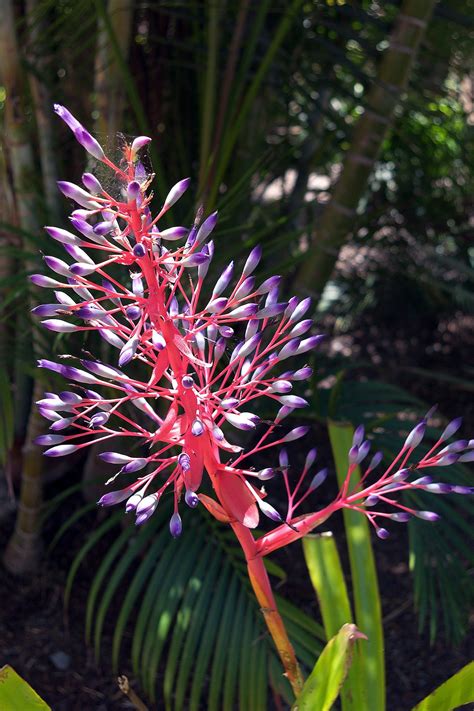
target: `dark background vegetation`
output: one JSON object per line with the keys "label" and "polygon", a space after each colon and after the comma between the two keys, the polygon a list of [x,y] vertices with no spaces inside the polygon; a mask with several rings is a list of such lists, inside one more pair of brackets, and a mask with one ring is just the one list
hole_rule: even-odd
{"label": "dark background vegetation", "polygon": [[[76,180],[86,166],[83,152],[52,112],[52,102],[60,101],[112,148],[116,133],[152,135],[156,194],[162,197],[174,182],[190,174],[194,183],[173,216],[179,224],[190,223],[197,205],[221,211],[216,238],[216,270],[261,242],[265,252],[260,275],[283,274],[287,293],[314,296],[316,325],[329,336],[317,359],[311,398],[312,437],[329,461],[325,419],[365,422],[389,455],[416,417],[438,402],[437,424],[463,413],[463,437],[473,432],[474,248],[472,244],[474,128],[474,2],[470,0],[407,0],[392,2],[330,0],[135,2],[131,0],[0,0],[0,184],[0,295],[1,299],[0,456],[5,475],[1,488],[0,519],[3,543],[1,659],[21,672],[55,709],[119,709],[130,703],[117,691],[110,661],[114,625],[139,565],[150,556],[150,541],[140,541],[116,587],[106,587],[123,554],[103,566],[123,524],[95,535],[110,519],[94,508],[104,475],[92,459],[45,467],[31,440],[45,428],[32,405],[49,386],[45,375],[35,370],[35,359],[59,347],[32,323],[29,312],[39,297],[26,275],[41,268],[40,250],[55,253],[41,228],[45,224],[66,225],[66,205],[56,192],[56,179]],[[441,524],[398,527],[389,543],[376,542],[386,639],[388,708],[392,711],[407,709],[472,657],[466,637],[472,593],[472,548],[469,544],[469,503],[450,499],[428,505],[444,514]],[[245,683],[247,624],[253,611],[238,583],[239,560],[228,553],[232,543],[202,520],[192,534],[206,547],[210,530],[218,540],[209,551],[233,584],[203,588],[206,615],[220,621],[228,595],[236,597],[233,613],[242,624],[228,640],[242,646],[225,656],[222,675],[232,663],[240,675],[240,707],[259,709]],[[147,632],[137,599],[128,621],[118,667],[145,698],[155,685],[159,698],[172,698],[179,660],[168,630],[156,677],[145,679],[144,661],[132,665],[130,650],[138,624]],[[317,620],[319,614],[298,546],[293,546],[276,561],[284,571],[279,592]],[[83,640],[86,600],[102,607],[105,623],[88,636],[103,653],[98,667]],[[90,552],[74,579],[66,634],[62,614],[64,589],[72,561],[87,540]],[[216,694],[211,656],[202,662],[201,688]],[[189,547],[180,547],[182,584],[187,585],[186,563],[194,554]],[[78,352],[82,341],[61,337],[60,351]],[[344,558],[344,533],[339,521],[333,522]],[[172,545],[163,537],[159,555]],[[58,532],[62,534],[54,548],[47,548]]]}

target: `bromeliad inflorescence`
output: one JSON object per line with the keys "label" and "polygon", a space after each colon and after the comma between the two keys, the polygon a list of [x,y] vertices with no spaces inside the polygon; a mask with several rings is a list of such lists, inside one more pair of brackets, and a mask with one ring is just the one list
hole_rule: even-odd
{"label": "bromeliad inflorescence", "polygon": [[[313,351],[323,336],[310,334],[313,322],[305,317],[310,307],[310,299],[281,301],[278,275],[257,284],[253,274],[261,257],[261,247],[254,247],[238,275],[231,261],[214,284],[210,298],[202,299],[203,284],[214,252],[214,244],[209,238],[217,223],[217,212],[202,220],[199,212],[192,229],[179,226],[161,230],[158,222],[188,188],[189,179],[182,180],[170,190],[156,218],[150,213],[150,178],[140,157],[150,139],[141,135],[124,148],[120,166],[108,159],[99,144],[65,108],[56,104],[55,109],[87,151],[110,169],[119,185],[118,197],[112,197],[91,172],[82,175],[83,188],[62,180],[58,185],[63,194],[81,206],[69,217],[75,232],[47,226],[48,234],[63,245],[72,263],[47,255],[44,261],[60,278],[32,275],[34,284],[53,289],[57,301],[33,309],[46,328],[59,333],[96,330],[118,353],[114,366],[90,357],[80,360],[80,368],[65,362],[39,361],[39,366],[55,371],[79,385],[57,395],[49,393],[38,403],[41,413],[52,422],[50,434],[39,437],[38,444],[50,446],[44,454],[53,457],[70,454],[99,441],[127,438],[131,445],[140,445],[140,453],[108,451],[100,455],[104,461],[121,466],[117,474],[137,477],[125,487],[105,494],[99,503],[105,506],[125,501],[125,511],[135,511],[137,525],[145,522],[153,513],[166,489],[174,491],[174,512],[169,526],[174,537],[181,533],[180,499],[193,508],[201,500],[220,520],[237,521],[252,529],[258,524],[259,512],[280,523],[283,518],[265,499],[260,483],[273,477],[277,471],[269,467],[257,472],[248,467],[248,457],[304,436],[309,427],[298,426],[282,436],[279,425],[289,413],[308,404],[301,396],[292,393],[294,385],[311,377],[311,368],[303,364],[284,371],[289,359]],[[432,451],[416,464],[408,461],[422,438],[426,422],[418,424],[395,461],[371,483],[367,480],[383,458],[376,453],[355,492],[348,489],[351,473],[369,454],[370,445],[359,427],[350,452],[348,478],[330,511],[346,506],[364,512],[383,538],[388,532],[375,519],[407,520],[412,513],[433,520],[434,514],[410,511],[392,497],[402,489],[415,488],[441,493],[467,493],[468,489],[435,483],[414,473],[421,468],[473,460],[472,442],[460,441],[436,451],[456,431],[457,421],[450,425]],[[291,492],[285,451],[280,451],[280,471],[284,478],[290,504],[280,538],[285,542],[313,526],[313,515],[295,516],[296,507],[325,480],[325,469],[315,474],[304,494],[299,493],[316,454],[312,449],[295,488]],[[258,398],[272,399],[279,408],[273,422],[261,423],[252,408]],[[247,452],[232,441],[232,429],[252,431],[261,428],[257,443]],[[211,478],[219,502],[198,493],[205,470]],[[148,424],[140,424],[127,414],[125,405],[133,405],[147,415]],[[375,511],[379,503],[392,505],[397,511],[390,513]],[[114,278],[109,271],[119,265],[122,269],[121,279]]]}
{"label": "bromeliad inflorescence", "polygon": [[[389,532],[379,521],[405,522],[413,515],[432,521],[437,514],[409,509],[396,497],[402,490],[421,490],[436,493],[472,493],[472,488],[433,482],[430,476],[419,476],[419,470],[474,460],[474,440],[446,443],[460,426],[460,419],[450,423],[432,449],[416,462],[413,454],[422,440],[429,415],[413,429],[393,463],[382,470],[382,455],[376,452],[356,485],[351,484],[353,471],[369,458],[370,443],[359,426],[349,453],[347,477],[336,499],[322,510],[297,515],[297,509],[326,479],[326,469],[319,470],[306,482],[317,456],[311,449],[300,477],[290,477],[286,452],[280,445],[302,438],[310,428],[301,425],[286,432],[282,421],[294,410],[309,404],[292,389],[311,377],[311,368],[297,358],[312,351],[323,337],[311,334],[312,322],[308,317],[310,299],[281,301],[278,275],[258,284],[253,274],[261,257],[261,247],[254,247],[240,272],[230,262],[212,287],[203,288],[215,248],[210,236],[216,226],[217,212],[203,218],[200,209],[192,227],[160,228],[160,220],[190,186],[187,178],[172,187],[156,217],[150,211],[152,176],[145,171],[143,154],[150,139],[142,135],[124,146],[120,165],[114,164],[91,135],[63,106],[54,107],[86,150],[111,173],[113,190],[108,191],[92,172],[82,175],[83,188],[69,182],[58,182],[62,193],[81,207],[70,215],[73,231],[47,226],[48,235],[63,245],[69,261],[45,255],[45,263],[58,276],[31,275],[34,284],[52,289],[57,302],[39,306],[32,311],[48,330],[60,333],[95,331],[117,352],[113,365],[88,354],[78,362],[66,355],[58,362],[39,360],[39,366],[57,372],[73,383],[72,389],[47,394],[38,404],[41,412],[51,423],[51,433],[39,437],[36,443],[48,446],[47,457],[65,456],[99,442],[126,443],[124,453],[113,448],[99,455],[106,462],[120,467],[111,482],[120,476],[126,485],[103,495],[99,503],[104,506],[125,502],[125,511],[135,513],[137,525],[150,519],[165,491],[173,491],[174,509],[169,528],[175,538],[181,533],[180,501],[193,508],[201,501],[216,518],[231,525],[245,553],[250,579],[295,693],[302,686],[297,662],[275,603],[262,557],[306,535],[340,508],[350,508],[364,513],[383,539]],[[288,497],[286,516],[267,503],[262,483],[276,476],[283,477]],[[251,456],[279,447],[279,464],[256,471],[251,468]],[[250,530],[258,525],[260,512],[278,524],[275,529],[255,539]],[[263,399],[275,406],[275,419],[262,421],[255,413],[255,401]],[[235,430],[254,431],[254,445],[247,452],[234,439]],[[204,472],[208,474],[217,499],[199,492]],[[141,420],[130,413],[136,408],[144,414]]]}

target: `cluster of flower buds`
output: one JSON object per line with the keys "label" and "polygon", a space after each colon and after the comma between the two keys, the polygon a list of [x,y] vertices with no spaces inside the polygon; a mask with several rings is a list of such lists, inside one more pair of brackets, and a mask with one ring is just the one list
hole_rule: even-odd
{"label": "cluster of flower buds", "polygon": [[[179,536],[182,526],[178,505],[182,498],[190,508],[201,502],[218,518],[256,528],[260,512],[292,531],[298,529],[295,508],[325,480],[326,469],[315,474],[305,494],[297,498],[303,481],[316,456],[310,451],[302,476],[291,493],[285,451],[280,451],[280,468],[288,490],[289,504],[286,522],[266,500],[260,485],[277,472],[269,468],[257,472],[246,467],[247,458],[304,436],[309,428],[299,426],[282,435],[281,422],[294,410],[308,405],[292,388],[311,376],[311,368],[301,362],[295,369],[285,370],[288,359],[311,352],[323,337],[311,334],[313,322],[305,317],[310,307],[310,299],[280,300],[278,275],[258,284],[253,274],[262,256],[258,246],[253,249],[239,273],[230,262],[212,287],[204,283],[215,248],[210,236],[217,224],[217,212],[203,218],[200,210],[192,227],[159,228],[159,221],[189,187],[189,178],[172,187],[155,218],[150,212],[150,177],[143,164],[149,138],[142,135],[123,147],[123,158],[118,166],[106,157],[100,145],[62,105],[54,108],[88,152],[111,171],[117,194],[112,196],[93,173],[84,173],[81,186],[59,181],[61,193],[79,205],[70,218],[73,231],[47,226],[46,232],[64,247],[69,261],[46,255],[43,260],[56,276],[32,275],[33,284],[53,290],[56,301],[33,309],[47,329],[59,333],[94,331],[116,352],[113,365],[89,356],[76,362],[68,355],[56,362],[40,359],[39,366],[60,374],[74,384],[70,390],[47,394],[38,404],[41,414],[51,422],[50,433],[39,437],[37,443],[48,447],[44,454],[51,457],[67,455],[104,440],[128,442],[127,454],[109,450],[99,455],[106,462],[120,468],[112,478],[123,477],[127,485],[105,494],[98,503],[104,506],[125,502],[125,511],[135,513],[137,525],[149,520],[166,490],[174,493],[174,512],[169,525],[172,536]],[[373,523],[376,517],[389,515],[393,520],[404,520],[411,512],[392,500],[390,494],[408,487],[443,493],[448,485],[433,484],[425,478],[408,483],[412,470],[472,459],[468,443],[455,443],[434,454],[436,447],[415,467],[406,464],[422,433],[424,422],[409,437],[399,456],[375,484],[365,485],[366,478],[382,458],[376,454],[357,489],[351,492],[346,484],[334,505],[361,508]],[[359,428],[349,455],[349,474],[368,454],[369,446]],[[257,399],[273,400],[278,409],[273,421],[261,421],[252,409]],[[257,431],[253,448],[245,452],[232,434],[234,430]],[[199,492],[204,471],[209,474],[218,502]],[[365,507],[389,502],[401,510],[395,514],[367,512]],[[141,418],[133,417],[133,407],[141,411]],[[460,493],[461,486],[448,489]]]}

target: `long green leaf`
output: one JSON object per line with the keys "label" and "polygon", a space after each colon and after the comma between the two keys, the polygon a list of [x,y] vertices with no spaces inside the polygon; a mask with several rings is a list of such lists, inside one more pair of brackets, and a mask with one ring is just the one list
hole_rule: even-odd
{"label": "long green leaf", "polygon": [[451,711],[467,704],[474,702],[474,662],[471,662],[450,678],[412,709],[412,711]]}
{"label": "long green leaf", "polygon": [[0,670],[0,708],[4,711],[51,711],[51,707],[43,700],[39,696],[27,682],[21,677],[16,672],[10,665],[5,665]]}
{"label": "long green leaf", "polygon": [[[308,536],[303,539],[303,549],[311,580],[318,599],[327,639],[333,638],[345,623],[353,622],[353,618],[346,584],[340,560],[335,541],[331,532]],[[362,711],[368,708],[366,692],[363,684],[364,680],[363,668],[364,660],[362,656],[356,654],[349,673],[341,692],[342,707],[344,711]]]}
{"label": "long green leaf", "polygon": [[364,637],[353,624],[345,624],[338,633],[328,642],[309,677],[306,681],[300,694],[292,707],[292,711],[330,711],[338,696],[343,683],[351,664],[352,656],[352,649],[355,641],[359,638]]}
{"label": "long green leaf", "polygon": [[[375,562],[370,537],[369,525],[365,517],[358,512],[345,509],[343,513],[351,571],[356,624],[368,638],[368,643],[364,646],[361,664],[361,672],[366,695],[367,709],[381,711],[385,710],[385,675],[383,634],[381,606]],[[347,453],[352,445],[353,429],[351,425],[335,423],[330,421],[328,425],[331,445],[334,458],[339,486],[343,485],[347,470]],[[356,468],[351,479],[351,486],[355,485],[360,477],[360,472]]]}

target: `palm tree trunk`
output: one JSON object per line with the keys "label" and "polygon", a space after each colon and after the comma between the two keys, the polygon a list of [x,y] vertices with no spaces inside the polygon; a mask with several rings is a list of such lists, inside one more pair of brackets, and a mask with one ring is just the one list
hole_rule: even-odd
{"label": "palm tree trunk", "polygon": [[[33,234],[39,231],[37,212],[37,201],[35,191],[35,167],[32,147],[29,139],[23,106],[23,81],[12,0],[0,0],[0,66],[7,97],[5,105],[4,120],[5,145],[7,158],[13,181],[15,210],[17,217],[17,222],[21,229]],[[9,570],[16,573],[25,573],[38,566],[40,549],[40,515],[42,503],[42,463],[40,453],[32,443],[34,438],[44,427],[44,422],[34,407],[30,412],[26,440],[23,451],[22,476],[18,511],[14,532],[6,548],[4,555],[4,563]],[[35,400],[40,389],[37,382],[34,391]],[[33,338],[33,351],[37,351],[37,344]]]}
{"label": "palm tree trunk", "polygon": [[368,95],[365,111],[355,127],[351,147],[345,157],[340,177],[334,188],[331,199],[324,211],[316,232],[313,236],[311,250],[298,271],[295,282],[301,291],[321,293],[332,273],[340,250],[351,230],[359,202],[365,191],[368,179],[372,171],[383,141],[392,123],[395,110],[407,85],[417,52],[437,0],[404,0],[390,36],[389,46],[381,63],[377,77]]}

